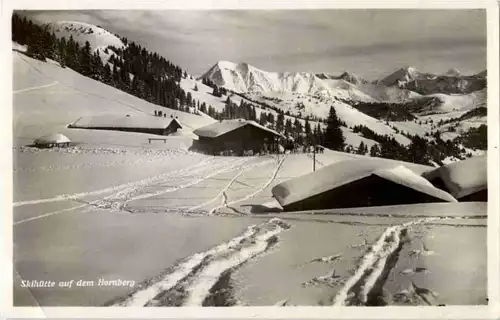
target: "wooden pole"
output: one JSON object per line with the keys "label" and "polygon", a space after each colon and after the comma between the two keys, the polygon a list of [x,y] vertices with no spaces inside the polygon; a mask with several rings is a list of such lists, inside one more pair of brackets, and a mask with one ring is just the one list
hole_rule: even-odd
{"label": "wooden pole", "polygon": [[317,146],[313,145],[313,173],[315,170],[315,166],[316,162],[315,158],[316,152],[316,147]]}

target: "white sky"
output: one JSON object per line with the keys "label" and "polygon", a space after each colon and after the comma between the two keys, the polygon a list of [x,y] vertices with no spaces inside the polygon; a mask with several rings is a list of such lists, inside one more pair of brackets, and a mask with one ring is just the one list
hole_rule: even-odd
{"label": "white sky", "polygon": [[268,71],[301,71],[324,72],[335,74],[348,70],[369,79],[381,78],[401,67],[411,65],[422,71],[433,72],[445,72],[451,68],[456,68],[464,74],[473,74],[486,69],[486,10],[388,10],[353,10],[265,10],[151,11],[49,11],[29,12],[29,16],[44,22],[63,20],[74,20],[95,24],[143,45],[151,51],[156,51],[194,75],[200,75],[218,61],[246,62]]}

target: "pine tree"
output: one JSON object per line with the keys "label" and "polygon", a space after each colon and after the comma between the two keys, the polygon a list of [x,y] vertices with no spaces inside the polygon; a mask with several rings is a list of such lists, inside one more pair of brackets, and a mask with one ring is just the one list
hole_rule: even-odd
{"label": "pine tree", "polygon": [[370,156],[373,157],[379,157],[380,155],[380,149],[378,145],[379,144],[374,144],[370,149]]}
{"label": "pine tree", "polygon": [[265,112],[261,112],[258,123],[261,125],[265,126],[267,123],[267,116]]}
{"label": "pine tree", "polygon": [[411,143],[408,148],[405,160],[415,163],[424,164],[426,165],[430,163],[427,140],[416,135],[412,139]]}
{"label": "pine tree", "polygon": [[365,153],[365,145],[363,141],[361,141],[359,145],[357,150],[357,154],[364,155]]}
{"label": "pine tree", "polygon": [[300,135],[302,132],[302,125],[300,121],[299,122],[298,118],[295,118],[294,125],[294,132],[296,137]]}
{"label": "pine tree", "polygon": [[92,66],[91,62],[92,58],[91,54],[91,49],[90,42],[86,41],[84,46],[81,51],[80,49],[79,55],[79,59],[81,70],[80,68],[81,72],[84,76],[90,76],[92,73]]}
{"label": "pine tree", "polygon": [[285,123],[285,129],[284,131],[286,136],[290,136],[291,135],[293,130],[292,123],[290,118],[288,118]]}
{"label": "pine tree", "polygon": [[221,97],[221,95],[218,87],[216,86],[215,85],[213,91],[212,95],[216,97]]}
{"label": "pine tree", "polygon": [[325,141],[324,143],[327,148],[340,151],[344,150],[345,140],[340,126],[340,122],[336,114],[335,108],[332,106],[330,109],[329,115],[327,121],[327,127],[325,133]]}
{"label": "pine tree", "polygon": [[277,117],[276,124],[276,131],[281,132],[284,130],[284,114],[281,112],[279,112]]}
{"label": "pine tree", "polygon": [[306,118],[304,127],[304,131],[306,136],[306,141],[309,143],[311,143],[311,128],[309,122],[310,121]]}

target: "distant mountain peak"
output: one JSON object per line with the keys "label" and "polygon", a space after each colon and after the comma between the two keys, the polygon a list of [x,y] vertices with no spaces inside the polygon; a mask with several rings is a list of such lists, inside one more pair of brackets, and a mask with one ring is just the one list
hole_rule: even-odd
{"label": "distant mountain peak", "polygon": [[482,77],[486,77],[487,75],[487,70],[483,70],[483,71],[477,74],[477,76]]}
{"label": "distant mountain peak", "polygon": [[346,81],[356,85],[361,83],[362,81],[359,77],[352,73],[348,71],[344,71],[340,76],[339,78]]}
{"label": "distant mountain peak", "polygon": [[447,76],[457,77],[461,75],[460,71],[458,69],[454,68],[450,68],[445,74]]}
{"label": "distant mountain peak", "polygon": [[315,75],[311,73],[287,72],[270,72],[262,70],[245,62],[241,62],[237,63],[228,61],[219,61],[208,70],[201,78],[205,78],[210,80],[218,86],[223,86],[228,89],[240,93],[253,91],[254,92],[279,91],[308,92],[312,88],[316,88],[319,84]]}
{"label": "distant mountain peak", "polygon": [[393,73],[380,81],[384,84],[388,86],[398,85],[399,86],[403,86],[404,84],[415,80],[430,79],[435,77],[435,75],[428,73],[422,73],[416,68],[412,66],[406,66],[399,69]]}
{"label": "distant mountain peak", "polygon": [[356,75],[348,71],[344,71],[340,76],[331,75],[326,73],[320,73],[316,74],[316,77],[323,80],[329,79],[338,80],[343,80],[355,85],[366,82],[364,79],[362,79]]}

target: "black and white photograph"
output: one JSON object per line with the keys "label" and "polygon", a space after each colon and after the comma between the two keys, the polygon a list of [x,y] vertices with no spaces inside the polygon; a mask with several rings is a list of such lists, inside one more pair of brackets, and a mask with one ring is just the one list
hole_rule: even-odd
{"label": "black and white photograph", "polygon": [[489,306],[488,285],[488,213],[488,190],[488,124],[488,112],[499,105],[489,105],[487,9],[450,9],[285,9],[142,10],[14,10],[10,14],[12,58],[12,294],[14,307],[349,307],[416,307]]}

